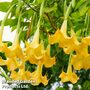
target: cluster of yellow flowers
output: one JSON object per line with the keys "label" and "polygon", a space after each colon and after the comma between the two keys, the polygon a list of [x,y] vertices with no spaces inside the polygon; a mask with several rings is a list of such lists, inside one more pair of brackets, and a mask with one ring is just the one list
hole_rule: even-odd
{"label": "cluster of yellow flowers", "polygon": [[[2,43],[4,42],[0,41],[0,52],[4,52],[7,59],[5,60],[3,60],[0,56],[0,66],[6,65],[9,71],[11,72],[10,77],[13,80],[31,80],[31,84],[34,85],[39,85],[40,83],[44,83],[42,84],[46,85],[48,84],[48,80],[46,75],[43,76],[42,73],[43,65],[47,68],[52,67],[55,63],[55,57],[51,57],[50,54],[50,46],[49,44],[45,50],[44,48],[44,44],[42,40],[39,44],[39,30],[37,29],[33,37],[33,38],[32,42],[26,42],[26,46],[25,48],[21,48],[20,45],[18,38],[18,36],[14,36],[16,37],[14,42],[12,46],[8,47],[7,44],[8,43]],[[36,70],[33,72],[31,72],[25,69],[25,65],[26,61],[28,61],[32,64],[36,64],[37,66]],[[16,70],[16,69],[18,69],[17,73]]]}
{"label": "cluster of yellow flowers", "polygon": [[67,33],[67,20],[64,20],[64,21],[61,27],[61,30],[58,29],[55,33],[55,34],[50,36],[49,38],[49,42],[50,44],[59,43],[59,47],[63,48],[63,49],[66,54],[72,54],[70,53],[74,52],[76,53],[71,56],[67,71],[67,73],[63,72],[61,73],[59,77],[60,77],[62,82],[72,81],[70,82],[75,83],[76,83],[78,79],[77,74],[76,76],[75,72],[72,71],[72,64],[75,70],[87,69],[90,69],[90,54],[88,52],[88,47],[90,44],[90,36],[84,37],[81,39],[81,41],[78,40],[76,34],[72,28],[71,31],[71,36],[68,36]]}
{"label": "cluster of yellow flowers", "polygon": [[[50,44],[59,43],[59,47],[63,48],[63,49],[66,54],[71,54],[69,53],[73,52],[73,51],[77,53],[71,55],[67,70],[67,72],[66,74],[63,70],[62,72],[59,77],[60,77],[62,82],[67,82],[69,81],[73,83],[73,84],[76,83],[79,78],[78,77],[72,69],[72,65],[73,66],[75,70],[86,69],[90,69],[90,54],[88,52],[88,47],[90,44],[90,36],[81,38],[83,39],[80,40],[82,41],[78,41],[77,37],[72,28],[71,31],[71,36],[68,36],[67,33],[67,20],[64,20],[64,21],[61,27],[61,30],[58,29],[55,33],[55,34],[50,36],[49,39],[49,44],[45,50],[43,41],[39,41],[39,29],[37,29],[33,37],[33,40],[30,42],[26,42],[25,45],[26,46],[25,48],[21,48],[20,44],[18,38],[19,40],[19,35],[15,36],[15,40],[12,46],[8,47],[7,44],[2,42],[2,36],[0,39],[0,52],[4,52],[6,57],[6,60],[3,60],[0,56],[0,66],[2,66],[6,65],[9,71],[11,72],[10,77],[13,80],[29,80],[33,81],[30,83],[33,85],[39,85],[41,83],[45,85],[49,84],[48,83],[48,80],[46,75],[43,76],[42,73],[43,65],[47,68],[48,68],[52,67],[55,63],[55,57],[51,57],[50,54]],[[26,71],[25,65],[26,61],[28,61],[32,64],[35,64],[37,66],[35,71],[31,72],[27,70]],[[15,70],[18,69],[18,71]]]}

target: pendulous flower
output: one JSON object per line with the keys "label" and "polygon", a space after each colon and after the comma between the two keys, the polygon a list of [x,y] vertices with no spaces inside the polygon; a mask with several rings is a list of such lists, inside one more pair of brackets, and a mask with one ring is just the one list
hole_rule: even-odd
{"label": "pendulous flower", "polygon": [[59,77],[60,79],[61,77],[61,81],[64,82],[68,82],[69,81],[74,84],[78,81],[79,78],[78,77],[75,73],[76,72],[72,72],[72,67],[70,63],[67,70],[67,72],[66,74],[63,70]]}
{"label": "pendulous flower", "polygon": [[48,83],[48,81],[46,75],[42,76],[42,72],[43,64],[40,62],[39,62],[35,71],[30,74],[30,80],[33,82],[31,84],[35,86],[40,84],[41,83],[45,85],[49,84]]}

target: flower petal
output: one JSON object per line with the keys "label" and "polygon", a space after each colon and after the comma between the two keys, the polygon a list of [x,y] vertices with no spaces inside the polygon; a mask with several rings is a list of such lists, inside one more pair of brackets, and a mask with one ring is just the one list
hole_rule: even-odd
{"label": "flower petal", "polygon": [[55,33],[54,35],[49,36],[49,44],[59,43],[60,35],[60,30],[58,29]]}
{"label": "flower petal", "polygon": [[73,66],[75,70],[81,70],[79,69],[83,68],[83,57],[81,56],[73,55],[71,59],[71,63]]}

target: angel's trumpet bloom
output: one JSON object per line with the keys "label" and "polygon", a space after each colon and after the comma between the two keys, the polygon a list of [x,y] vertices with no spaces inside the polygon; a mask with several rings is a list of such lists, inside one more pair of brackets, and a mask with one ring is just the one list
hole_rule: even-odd
{"label": "angel's trumpet bloom", "polygon": [[9,58],[18,58],[22,60],[24,60],[25,56],[25,54],[22,49],[19,42],[19,37],[17,32],[15,38],[15,39],[12,45],[13,46],[8,47],[8,49],[7,50],[3,50],[5,51],[5,55]]}
{"label": "angel's trumpet bloom", "polygon": [[73,55],[71,59],[71,63],[73,66],[75,70],[86,69],[90,69],[90,55],[89,54],[85,56],[79,55]]}
{"label": "angel's trumpet bloom", "polygon": [[78,40],[77,39],[76,35],[73,29],[71,27],[71,37],[68,37],[66,45],[68,45],[64,48],[63,49],[66,54],[70,54],[72,50],[73,51],[74,51],[76,47],[80,44]]}
{"label": "angel's trumpet bloom", "polygon": [[75,49],[75,43],[77,45],[79,43],[76,37],[76,35],[72,29],[71,30],[71,34],[70,38],[67,34],[67,20],[64,20],[64,21],[61,27],[61,30],[57,30],[53,36],[52,34],[49,38],[49,42],[50,44],[59,43],[59,47],[64,48],[64,52],[67,54],[70,54],[71,51]]}
{"label": "angel's trumpet bloom", "polygon": [[[26,45],[28,48],[30,47],[31,48],[37,48],[39,44],[39,29],[37,29],[33,37],[33,40],[28,44],[27,42]],[[29,44],[29,47],[28,46]]]}
{"label": "angel's trumpet bloom", "polygon": [[55,61],[55,57],[51,57],[50,54],[50,45],[48,45],[45,53],[44,58],[43,57],[45,67],[47,67],[48,68],[53,66],[56,62]]}
{"label": "angel's trumpet bloom", "polygon": [[[38,64],[38,63],[40,60],[43,64],[44,60],[43,59],[45,51],[44,49],[44,45],[43,42],[41,42],[38,47],[33,50],[33,52],[31,52],[32,54],[31,55],[27,56],[29,61],[30,61],[30,63],[34,64]],[[27,54],[29,53],[30,54],[29,52],[25,54],[29,55]]]}
{"label": "angel's trumpet bloom", "polygon": [[8,70],[12,71],[18,68],[19,67],[19,63],[17,59],[15,58],[8,58],[6,61],[6,63]]}
{"label": "angel's trumpet bloom", "polygon": [[9,14],[10,14],[11,11],[14,6],[15,5],[12,5],[7,12],[4,18],[1,23],[0,30],[0,52],[4,52],[3,49],[3,47],[6,51],[7,48],[4,48],[5,43],[2,42],[3,31],[4,29],[4,25],[7,19]]}
{"label": "angel's trumpet bloom", "polygon": [[82,56],[87,57],[88,53],[88,46],[85,44],[81,42],[81,43],[76,46],[75,51],[77,55],[81,55]]}
{"label": "angel's trumpet bloom", "polygon": [[2,37],[3,31],[1,27],[0,28],[0,52],[2,52],[7,51],[8,47],[7,48],[7,43],[3,43],[2,41]]}
{"label": "angel's trumpet bloom", "polygon": [[16,58],[9,58],[6,60],[2,60],[4,59],[0,58],[0,66],[5,66],[6,65],[9,71],[11,71],[17,69],[19,67],[19,63]]}
{"label": "angel's trumpet bloom", "polygon": [[60,79],[61,77],[61,81],[64,82],[68,82],[69,81],[74,84],[78,81],[78,79],[77,75],[73,72],[72,71],[72,67],[70,63],[67,70],[67,72],[66,74],[63,70],[59,77]]}
{"label": "angel's trumpet bloom", "polygon": [[51,57],[50,54],[50,45],[47,46],[46,50],[44,50],[44,46],[43,42],[41,42],[38,48],[35,49],[33,54],[29,59],[30,63],[38,65],[39,61],[40,62],[44,65],[46,65],[44,66],[48,68],[54,65],[55,63],[55,57]]}
{"label": "angel's trumpet bloom", "polygon": [[30,72],[29,71],[25,71],[25,69],[23,67],[22,69],[20,68],[18,72],[14,71],[11,72],[11,74],[10,78],[13,80],[29,80],[30,78]]}
{"label": "angel's trumpet bloom", "polygon": [[42,69],[43,65],[40,61],[39,63],[36,70],[35,71],[31,73],[30,78],[30,80],[33,82],[30,84],[37,86],[35,85],[39,85],[41,83],[45,85],[49,84],[48,83],[48,81],[46,75],[42,76]]}
{"label": "angel's trumpet bloom", "polygon": [[65,44],[66,40],[65,37],[67,37],[66,34],[67,24],[67,20],[64,20],[64,21],[61,27],[61,30],[58,29],[55,33],[55,34],[50,36],[49,38],[49,42],[50,44],[59,43],[60,48],[61,47],[65,47],[67,45]]}
{"label": "angel's trumpet bloom", "polygon": [[[33,38],[32,42],[28,43],[27,41],[26,44],[26,50],[25,51],[27,56],[27,60],[28,58],[29,60],[34,53],[36,48],[37,51],[39,51],[37,49],[40,48],[41,45],[39,43],[39,30],[37,29],[33,37]],[[38,52],[38,54],[39,54],[39,53]]]}

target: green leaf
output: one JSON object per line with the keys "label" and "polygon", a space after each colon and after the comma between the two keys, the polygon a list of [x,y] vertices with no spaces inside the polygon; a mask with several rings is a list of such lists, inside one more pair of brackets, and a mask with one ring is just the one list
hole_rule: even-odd
{"label": "green leaf", "polygon": [[44,8],[44,10],[47,14],[48,13],[52,11],[56,11],[57,7],[57,3],[55,3],[53,7],[49,8],[45,7],[47,8]]}
{"label": "green leaf", "polygon": [[6,11],[8,10],[11,3],[9,2],[0,2],[0,11],[4,12],[8,12]]}
{"label": "green leaf", "polygon": [[28,31],[22,31],[19,37],[20,42],[22,39],[23,43],[26,39],[26,32]]}
{"label": "green leaf", "polygon": [[90,90],[90,81],[88,81],[86,80],[83,85],[81,90]]}
{"label": "green leaf", "polygon": [[[5,26],[9,26],[8,25],[11,27],[16,25],[17,23],[17,19],[7,19],[5,23]],[[1,24],[1,20],[0,22]]]}
{"label": "green leaf", "polygon": [[79,9],[80,16],[83,16],[86,12],[88,9],[87,4],[83,4],[85,5],[82,5]]}
{"label": "green leaf", "polygon": [[77,4],[76,5],[75,10],[79,8],[86,0],[79,0]]}
{"label": "green leaf", "polygon": [[34,13],[33,10],[29,9],[30,10],[25,10],[25,13],[23,14],[23,18],[31,18],[29,17],[33,16]]}
{"label": "green leaf", "polygon": [[44,1],[42,0],[37,0],[38,3],[42,3]]}
{"label": "green leaf", "polygon": [[80,13],[77,11],[75,12],[74,12],[71,14],[72,18],[76,20],[80,17]]}
{"label": "green leaf", "polygon": [[14,31],[15,30],[17,26],[16,25],[11,27],[11,31]]}

